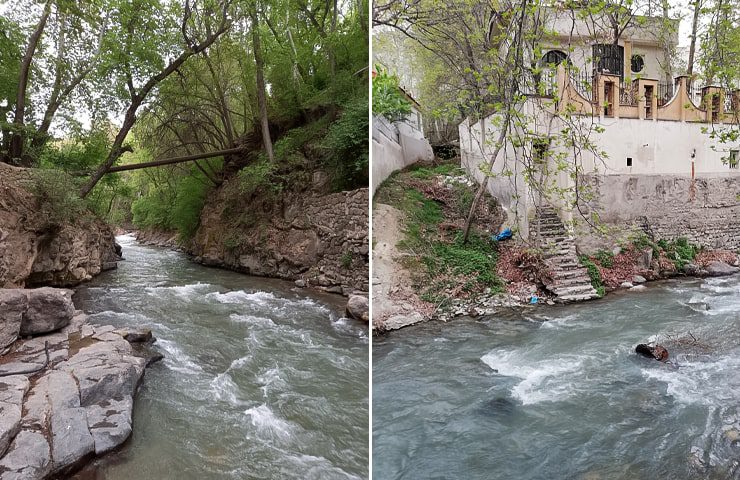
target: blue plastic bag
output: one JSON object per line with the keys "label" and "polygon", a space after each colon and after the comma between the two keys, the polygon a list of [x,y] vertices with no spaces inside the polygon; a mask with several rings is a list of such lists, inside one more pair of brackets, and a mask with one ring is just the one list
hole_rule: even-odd
{"label": "blue plastic bag", "polygon": [[511,238],[513,234],[510,228],[505,228],[502,232],[495,236],[495,240],[498,241],[506,240]]}

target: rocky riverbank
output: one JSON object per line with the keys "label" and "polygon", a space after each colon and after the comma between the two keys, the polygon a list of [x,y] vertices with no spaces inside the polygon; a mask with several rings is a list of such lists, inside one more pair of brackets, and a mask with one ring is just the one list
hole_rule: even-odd
{"label": "rocky riverbank", "polygon": [[73,207],[65,204],[58,197],[69,193],[56,191],[60,186],[51,184],[38,170],[21,168],[0,163],[0,271],[0,287],[10,288],[45,285],[65,287],[76,285],[91,278],[106,269],[114,268],[119,258],[112,229],[83,208],[78,216],[72,211]]}
{"label": "rocky riverbank", "polygon": [[197,263],[237,271],[247,274],[295,281],[296,285],[348,296],[355,294],[367,295],[369,270],[368,223],[367,215],[368,189],[361,189],[329,194],[309,191],[265,202],[259,206],[244,204],[234,206],[236,182],[232,185],[227,181],[222,187],[212,192],[201,214],[199,226],[194,237],[183,242],[175,232],[144,230],[134,232],[138,241],[144,244],[169,248],[185,252]]}
{"label": "rocky riverbank", "polygon": [[73,307],[71,290],[48,288],[34,289],[0,289],[0,337],[4,351],[0,359],[0,470],[2,479],[40,479],[64,476],[94,456],[104,454],[122,444],[131,434],[134,397],[146,366],[163,357],[149,348],[153,339],[150,332],[133,332],[118,330],[111,326],[93,326],[86,323],[86,315]]}

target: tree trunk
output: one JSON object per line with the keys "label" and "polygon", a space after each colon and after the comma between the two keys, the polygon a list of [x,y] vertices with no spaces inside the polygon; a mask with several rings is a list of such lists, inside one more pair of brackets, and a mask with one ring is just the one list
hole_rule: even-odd
{"label": "tree trunk", "polygon": [[[486,190],[490,175],[485,173],[485,177],[478,188],[467,217],[463,233],[463,243],[467,242],[475,213],[478,205]],[[511,119],[511,109],[514,106],[507,105],[500,133],[493,153],[488,163],[489,171],[492,169],[498,155],[504,144]]]}
{"label": "tree trunk", "polygon": [[665,82],[670,85],[673,81],[673,74],[672,70],[671,59],[675,51],[675,47],[672,43],[672,27],[670,27],[670,21],[669,14],[670,6],[668,0],[662,0],[663,34],[665,37],[664,46],[664,65],[665,73],[664,71]]}
{"label": "tree trunk", "polygon": [[252,21],[252,36],[256,70],[257,96],[260,113],[260,121],[264,146],[270,162],[274,162],[273,148],[269,130],[269,125],[267,109],[264,74],[264,64],[261,49],[259,29],[259,21],[257,11],[256,1],[250,13]]}
{"label": "tree trunk", "polygon": [[224,10],[224,19],[219,29],[211,34],[201,43],[194,46],[187,46],[181,54],[161,71],[146,82],[141,88],[138,93],[134,91],[133,85],[130,86],[131,94],[131,103],[128,108],[122,125],[115,139],[107,158],[99,167],[80,191],[80,196],[84,199],[126,150],[123,145],[124,140],[135,123],[137,111],[148,95],[155,87],[173,73],[191,57],[205,50],[217,40],[221,35],[227,31],[230,25],[226,19],[226,14]]}
{"label": "tree trunk", "polygon": [[690,36],[691,40],[689,50],[689,55],[687,67],[687,72],[689,84],[692,84],[692,79],[695,55],[697,37],[698,23],[701,6],[701,0],[695,0],[693,3],[694,8],[693,15],[692,28]]}
{"label": "tree trunk", "polygon": [[14,116],[14,133],[11,141],[10,150],[10,159],[21,158],[23,152],[24,136],[21,131],[24,125],[26,93],[28,85],[31,64],[37,47],[44,30],[51,11],[52,0],[47,0],[41,17],[34,31],[31,36],[22,60],[19,76],[19,82],[17,91],[15,115]]}

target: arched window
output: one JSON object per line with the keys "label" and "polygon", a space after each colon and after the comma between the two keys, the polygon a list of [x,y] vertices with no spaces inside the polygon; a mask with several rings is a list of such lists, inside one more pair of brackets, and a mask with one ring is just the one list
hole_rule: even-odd
{"label": "arched window", "polygon": [[569,63],[567,54],[559,50],[550,50],[542,57],[541,62],[541,66],[555,66],[561,64],[559,63],[567,62]]}
{"label": "arched window", "polygon": [[641,73],[644,68],[644,57],[641,55],[635,54],[631,56],[631,69],[632,73]]}

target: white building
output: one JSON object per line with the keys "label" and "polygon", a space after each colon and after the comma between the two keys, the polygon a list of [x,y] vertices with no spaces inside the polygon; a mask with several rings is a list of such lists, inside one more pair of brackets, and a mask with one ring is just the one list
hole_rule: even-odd
{"label": "white building", "polygon": [[[566,12],[555,11],[548,21],[553,33],[541,43],[539,65],[553,72],[538,79],[551,83],[544,96],[533,94],[516,107],[519,115],[490,171],[485,173],[499,137],[501,118],[496,113],[476,122],[464,121],[459,127],[462,166],[480,181],[489,176],[488,189],[501,203],[508,215],[508,226],[517,228],[522,238],[530,238],[530,225],[539,206],[552,205],[565,222],[598,214],[600,220],[621,225],[645,222],[669,226],[670,221],[650,219],[657,214],[668,215],[672,206],[664,203],[682,198],[691,216],[708,219],[702,209],[716,206],[731,208],[734,216],[739,212],[737,196],[740,192],[739,146],[737,141],[722,142],[710,133],[737,127],[738,92],[710,86],[692,91],[687,76],[680,77],[666,85],[666,50],[676,39],[657,38],[651,26],[656,19],[643,19],[623,32],[617,45],[605,44],[604,32],[596,31]],[[728,192],[711,205],[700,205],[701,196],[716,198],[701,189],[711,189],[718,179],[733,179]],[[702,227],[693,232],[666,231],[665,236],[687,236],[701,243]],[[682,186],[674,192],[665,182]]]}

